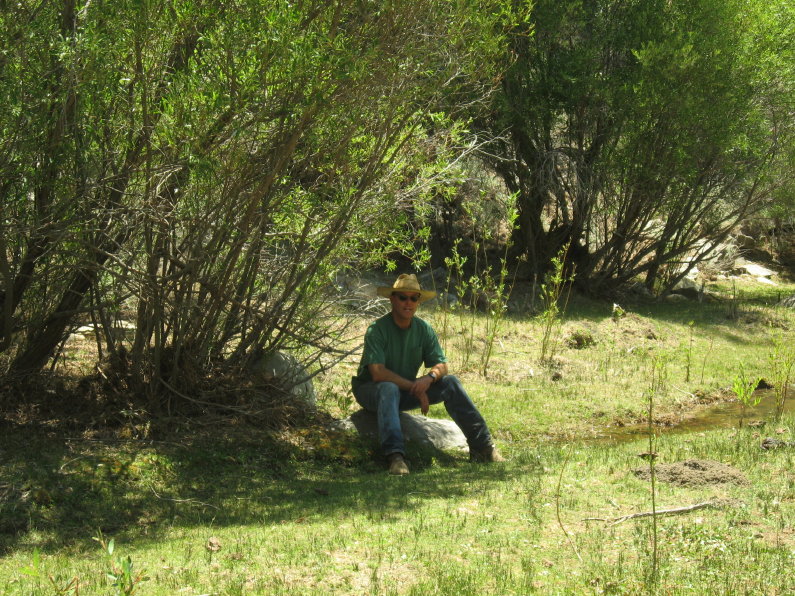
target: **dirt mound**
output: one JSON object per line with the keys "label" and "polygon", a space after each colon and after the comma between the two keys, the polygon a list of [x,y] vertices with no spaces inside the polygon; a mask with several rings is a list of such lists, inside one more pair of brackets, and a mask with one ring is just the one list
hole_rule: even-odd
{"label": "dirt mound", "polygon": [[[687,460],[668,464],[659,464],[655,466],[655,475],[657,480],[685,487],[695,487],[719,484],[748,484],[748,479],[737,469],[719,462],[708,460]],[[649,467],[633,470],[633,474],[648,481],[650,473]]]}

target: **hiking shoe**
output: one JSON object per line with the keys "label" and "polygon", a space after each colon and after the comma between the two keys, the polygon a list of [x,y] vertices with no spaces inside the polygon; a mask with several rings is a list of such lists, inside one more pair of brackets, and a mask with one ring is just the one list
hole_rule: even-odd
{"label": "hiking shoe", "polygon": [[409,469],[401,453],[393,453],[386,457],[389,465],[389,474],[394,475],[405,475],[409,474]]}
{"label": "hiking shoe", "polygon": [[506,461],[495,446],[492,445],[480,450],[470,449],[470,460],[474,462],[480,462],[493,463]]}

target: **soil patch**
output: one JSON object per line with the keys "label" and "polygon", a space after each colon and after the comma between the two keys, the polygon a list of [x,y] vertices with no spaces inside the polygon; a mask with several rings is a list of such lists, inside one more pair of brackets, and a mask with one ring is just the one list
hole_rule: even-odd
{"label": "soil patch", "polygon": [[[655,466],[655,475],[657,480],[685,487],[696,487],[720,484],[747,484],[748,480],[742,472],[731,466],[713,460],[687,460],[668,464],[659,464]],[[637,477],[648,480],[650,475],[650,470],[646,467],[632,470]]]}

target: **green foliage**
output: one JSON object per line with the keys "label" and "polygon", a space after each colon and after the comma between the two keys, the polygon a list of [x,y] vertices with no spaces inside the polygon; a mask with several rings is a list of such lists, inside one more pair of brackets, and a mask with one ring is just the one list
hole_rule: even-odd
{"label": "green foliage", "polygon": [[536,271],[543,271],[562,245],[571,244],[570,257],[577,265],[578,281],[592,293],[620,285],[643,274],[647,288],[669,289],[688,271],[682,257],[690,255],[692,264],[708,255],[711,245],[703,239],[721,240],[744,218],[767,206],[771,198],[791,186],[792,174],[784,165],[792,156],[793,129],[784,107],[792,96],[792,9],[778,2],[773,10],[765,2],[718,2],[711,0],[675,4],[668,2],[558,2],[542,0],[535,3],[529,19],[510,28],[511,56],[502,87],[488,116],[474,119],[478,128],[496,136],[491,163],[517,197],[520,241]]}
{"label": "green foliage", "polygon": [[[463,357],[462,368],[469,368],[471,356],[480,352],[478,367],[483,376],[487,376],[494,345],[502,326],[512,288],[508,267],[508,252],[512,244],[508,241],[503,248],[503,253],[495,258],[489,248],[492,230],[487,224],[473,216],[469,240],[472,251],[471,266],[467,266],[470,257],[460,253],[461,237],[455,240],[451,249],[451,255],[444,259],[449,274],[441,305],[442,319],[440,333],[443,345],[447,343],[450,332],[449,315],[451,310],[457,314],[458,326],[454,333],[460,337]],[[455,294],[460,298],[455,304],[448,304],[450,283],[454,281]],[[476,331],[475,326],[481,312],[486,314],[486,329]],[[514,212],[509,212],[509,221],[512,225],[516,217]],[[476,345],[478,339],[484,343],[481,350]]]}
{"label": "green foliage", "polygon": [[564,272],[566,254],[569,247],[564,247],[552,261],[552,269],[545,277],[540,289],[542,304],[542,310],[538,317],[542,326],[542,335],[539,358],[541,362],[550,362],[554,357],[558,348],[561,319],[565,311],[568,300],[568,292],[571,288],[571,283],[574,279],[574,274],[567,276]]}
{"label": "green foliage", "polygon": [[132,559],[130,556],[124,557],[117,555],[114,556],[115,550],[115,539],[105,540],[101,533],[93,539],[98,542],[104,553],[110,567],[110,571],[106,574],[108,579],[114,583],[110,584],[116,589],[116,593],[120,596],[130,596],[138,591],[139,584],[150,579],[142,572],[134,572]]}
{"label": "green foliage", "polygon": [[774,333],[771,338],[772,346],[768,354],[768,362],[770,373],[770,379],[775,396],[776,406],[775,411],[777,420],[782,417],[789,391],[790,384],[793,378],[793,369],[795,365],[795,347],[793,347],[792,340],[787,338],[781,333]]}
{"label": "green foliage", "polygon": [[41,554],[38,548],[34,548],[30,565],[25,567],[21,571],[22,574],[33,579],[39,580],[45,576],[54,595],[59,596],[65,596],[69,594],[79,594],[79,579],[76,577],[71,578],[67,583],[61,584],[53,575],[44,573],[41,566]]}
{"label": "green foliage", "polygon": [[739,425],[742,429],[747,407],[756,407],[761,400],[761,394],[755,393],[763,377],[756,376],[754,377],[749,377],[742,362],[739,366],[739,371],[732,381],[732,388],[740,404],[740,414]]}
{"label": "green foliage", "polygon": [[[338,336],[330,315],[329,283],[340,269],[383,262],[392,246],[417,244],[400,222],[431,172],[421,168],[428,154],[423,141],[432,114],[453,114],[449,96],[483,97],[493,87],[494,59],[501,46],[501,33],[494,25],[496,10],[470,3],[330,2],[315,6],[252,0],[210,3],[121,0],[110,6],[65,2],[34,7],[27,2],[0,5],[0,99],[6,107],[0,117],[0,196],[3,206],[0,240],[0,372],[22,376],[37,372],[57,355],[70,329],[91,320],[99,329],[97,362],[111,362],[125,391],[148,398],[147,408],[154,414],[200,387],[205,372],[238,369],[257,354],[287,348],[304,352],[307,364],[319,363],[319,354],[335,353]],[[121,319],[135,319],[134,337],[120,340],[114,333]],[[412,256],[420,263],[428,256],[419,250]],[[451,142],[444,155],[456,153]]]}

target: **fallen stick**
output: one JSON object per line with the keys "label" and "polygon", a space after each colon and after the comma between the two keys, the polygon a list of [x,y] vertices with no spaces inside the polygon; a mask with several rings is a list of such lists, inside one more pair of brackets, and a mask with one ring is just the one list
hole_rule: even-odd
{"label": "fallen stick", "polygon": [[584,521],[598,521],[609,522],[615,525],[622,522],[633,519],[655,516],[672,515],[691,512],[697,510],[707,508],[717,508],[721,505],[713,501],[709,501],[688,506],[680,507],[671,509],[659,510],[655,512],[642,512],[628,515],[616,518],[585,518]]}

